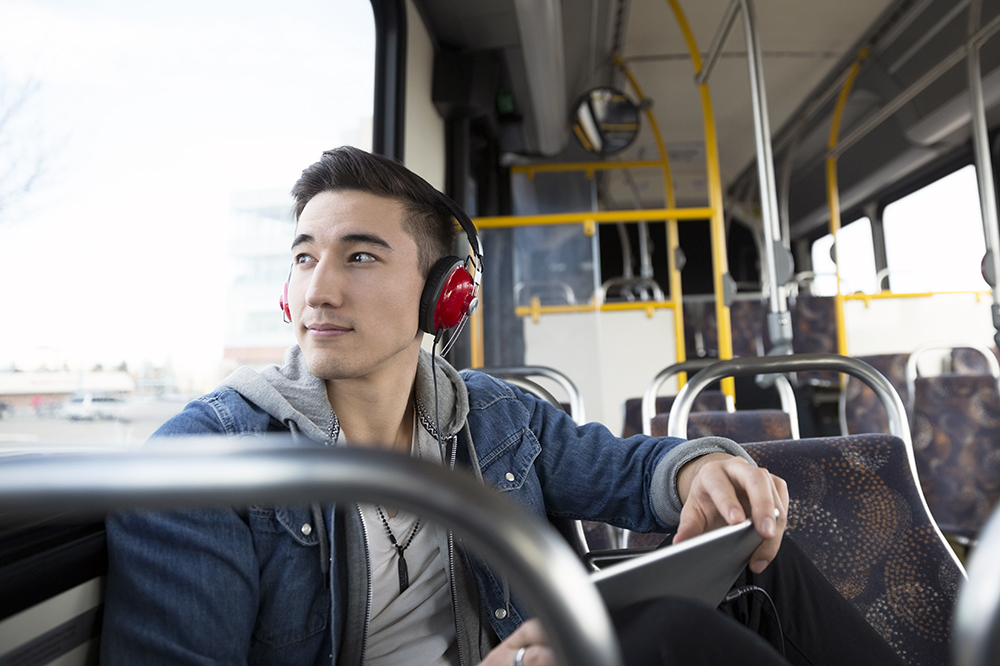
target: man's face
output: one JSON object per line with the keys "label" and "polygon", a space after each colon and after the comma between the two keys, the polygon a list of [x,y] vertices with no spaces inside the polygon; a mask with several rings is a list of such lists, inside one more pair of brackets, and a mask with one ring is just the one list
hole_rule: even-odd
{"label": "man's face", "polygon": [[402,202],[356,191],[321,192],[308,202],[301,214],[292,248],[293,261],[288,293],[292,321],[299,344],[311,374],[323,379],[343,379],[364,377],[408,367],[415,357],[422,337],[418,325],[419,300],[425,280],[419,270],[416,242],[404,229],[406,215]]}

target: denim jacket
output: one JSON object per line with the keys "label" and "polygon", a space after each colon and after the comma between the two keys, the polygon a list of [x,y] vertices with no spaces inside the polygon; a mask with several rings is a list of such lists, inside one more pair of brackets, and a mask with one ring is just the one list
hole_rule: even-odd
{"label": "denim jacket", "polygon": [[[339,664],[359,649],[349,644],[364,635],[363,619],[348,610],[352,558],[359,557],[352,512],[326,508],[321,517],[310,507],[252,507],[247,508],[118,514],[108,517],[109,569],[102,651],[103,664]],[[726,440],[698,443],[669,438],[634,437],[620,440],[599,424],[577,426],[563,411],[480,372],[462,373],[470,404],[464,436],[470,440],[484,481],[542,519],[548,516],[601,521],[636,531],[661,531],[675,524],[679,505],[674,485],[676,471],[687,459],[712,451],[739,452]],[[194,401],[157,432],[157,437],[216,433],[239,437],[287,430],[283,424],[232,388],[223,388]],[[493,633],[502,641],[528,617],[527,611],[507,593],[506,584],[478,556],[462,553],[460,563],[474,578],[482,608],[475,617],[487,620]],[[467,446],[457,448],[459,467],[474,464]],[[330,567],[323,567],[324,536],[329,539]]]}

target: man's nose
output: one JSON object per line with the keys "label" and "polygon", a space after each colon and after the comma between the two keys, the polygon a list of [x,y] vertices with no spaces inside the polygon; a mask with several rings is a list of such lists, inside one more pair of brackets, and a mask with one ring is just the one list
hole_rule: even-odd
{"label": "man's nose", "polygon": [[305,299],[308,306],[316,308],[325,307],[339,307],[343,301],[343,282],[333,266],[321,261],[316,266],[309,274],[308,278],[309,282],[306,290]]}

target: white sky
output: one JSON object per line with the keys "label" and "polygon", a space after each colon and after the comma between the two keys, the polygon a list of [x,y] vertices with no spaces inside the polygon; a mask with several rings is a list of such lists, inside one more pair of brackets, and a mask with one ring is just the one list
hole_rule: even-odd
{"label": "white sky", "polygon": [[255,190],[288,191],[302,169],[328,148],[355,140],[363,118],[370,117],[373,91],[374,30],[369,0],[292,0],[280,3],[257,0],[188,0],[154,3],[107,0],[80,2],[52,0],[0,1],[0,86],[12,91],[27,82],[38,86],[27,113],[7,136],[23,151],[43,154],[48,165],[46,182],[19,206],[0,217],[0,367],[37,356],[40,347],[75,364],[162,363],[170,359],[182,368],[216,363],[222,352],[227,227],[232,194]]}

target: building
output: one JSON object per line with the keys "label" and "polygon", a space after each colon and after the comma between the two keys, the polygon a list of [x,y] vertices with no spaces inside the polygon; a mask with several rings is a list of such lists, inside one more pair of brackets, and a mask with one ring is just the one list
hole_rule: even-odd
{"label": "building", "polygon": [[294,230],[291,197],[280,192],[249,192],[233,196],[229,256],[231,270],[227,293],[224,351],[225,365],[231,369],[243,365],[260,368],[268,364],[280,362],[285,349],[295,342],[292,328],[284,322],[279,307],[279,298],[289,270],[289,247]]}

